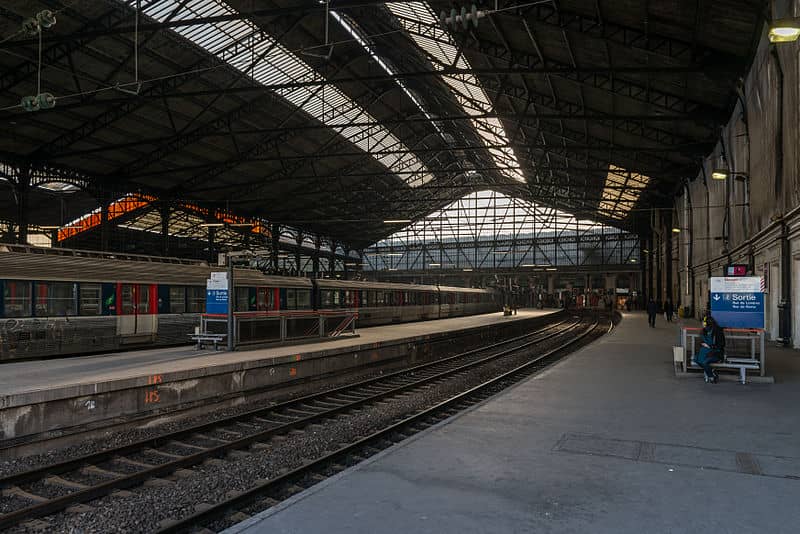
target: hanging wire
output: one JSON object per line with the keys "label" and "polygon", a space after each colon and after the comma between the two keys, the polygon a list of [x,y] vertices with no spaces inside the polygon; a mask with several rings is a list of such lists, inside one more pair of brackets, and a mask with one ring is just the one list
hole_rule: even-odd
{"label": "hanging wire", "polygon": [[134,44],[134,54],[135,76],[135,81],[138,82],[139,81],[138,72],[138,34],[139,18],[139,14],[141,7],[140,0],[136,0],[135,19]]}
{"label": "hanging wire", "polygon": [[42,59],[42,30],[41,23],[38,27],[38,55],[37,78],[37,95],[41,94],[41,81]]}

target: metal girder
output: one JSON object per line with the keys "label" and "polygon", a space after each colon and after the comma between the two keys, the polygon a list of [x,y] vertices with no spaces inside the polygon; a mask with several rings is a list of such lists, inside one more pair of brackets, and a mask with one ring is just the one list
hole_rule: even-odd
{"label": "metal girder", "polygon": [[[492,59],[500,60],[512,67],[550,69],[549,74],[591,87],[659,107],[667,111],[685,113],[697,112],[710,116],[718,116],[726,114],[724,108],[690,100],[683,95],[675,95],[661,89],[653,88],[613,75],[613,69],[576,71],[570,70],[573,66],[546,58],[543,63],[537,55],[509,49],[502,45],[466,33],[458,45],[464,52],[471,52]],[[446,31],[437,25],[426,24],[420,21],[389,14],[384,11],[381,15],[396,27],[398,25],[394,18],[402,20],[407,31],[443,44],[451,44]]]}
{"label": "metal girder", "polygon": [[[145,156],[139,157],[132,163],[115,171],[124,175],[130,176],[154,163],[159,161],[204,138],[207,134],[215,132],[225,128],[230,129],[230,124],[249,115],[254,112],[263,109],[264,105],[275,101],[278,97],[273,94],[259,96],[225,113],[187,133],[183,130],[167,142],[160,143],[155,150]],[[251,65],[267,55],[273,49],[274,45],[262,51],[257,58],[253,59]],[[290,31],[299,20],[296,20],[276,38],[276,42],[284,35]],[[237,73],[230,85],[245,77],[247,71],[242,71]],[[282,123],[288,121],[299,108],[295,108]],[[215,103],[216,99],[205,107],[207,108]],[[198,116],[203,114],[198,112]]]}
{"label": "metal girder", "polygon": [[[713,143],[703,142],[671,146],[654,146],[614,145],[598,143],[592,144],[574,144],[567,147],[573,150],[590,151],[600,151],[608,153],[634,153],[638,152],[659,153],[670,152],[699,157],[708,153],[713,147]],[[453,145],[444,147],[384,150],[373,152],[376,156],[413,153],[417,154],[464,151],[484,151],[490,149],[515,148],[548,148],[551,144],[541,143],[503,143],[487,145]],[[47,158],[52,161],[65,157],[83,156],[145,145],[156,145],[173,141],[176,136],[165,136],[83,150],[72,150],[67,154]],[[334,152],[327,151],[308,155],[293,155],[265,156],[245,160],[249,162],[288,161],[300,159],[308,160],[333,158],[360,157],[364,151]],[[207,133],[201,138],[223,137],[243,134],[235,128],[223,129]],[[183,166],[182,169],[199,169],[213,164]]]}
{"label": "metal girder", "polygon": [[[121,3],[117,4],[111,4],[111,8],[99,17],[90,21],[80,28],[79,33],[84,33],[95,29],[106,28],[111,30],[123,21],[130,18],[132,13],[129,8]],[[56,44],[42,50],[42,64],[56,64],[85,46],[95,38],[88,36]],[[30,77],[35,76],[38,70],[38,63],[27,61],[10,70],[0,76],[0,94],[7,91]],[[27,42],[24,46],[38,46],[38,40],[31,40],[34,42]],[[10,46],[15,41],[5,41],[0,48]]]}
{"label": "metal girder", "polygon": [[[279,133],[288,129],[295,131],[300,130],[312,131],[317,130],[342,130],[352,127],[360,127],[365,128],[399,124],[464,121],[493,118],[512,121],[528,119],[545,120],[584,120],[600,122],[609,121],[628,121],[636,123],[649,121],[664,122],[701,122],[698,118],[682,115],[673,116],[652,114],[586,113],[580,110],[568,110],[549,113],[504,113],[490,112],[472,115],[467,114],[446,116],[416,117],[367,121],[354,121],[350,123],[338,125],[328,125],[321,123],[284,127],[276,127],[245,129],[235,132],[239,134]],[[690,139],[684,139],[677,142],[689,143],[698,141]],[[642,132],[641,127],[636,133],[641,136]],[[677,136],[666,131],[665,134]]]}
{"label": "metal girder", "polygon": [[[115,99],[114,104],[118,102],[119,106],[106,111],[84,123],[38,149],[34,155],[40,157],[61,153],[77,142],[92,136],[96,132],[133,113],[143,106],[149,103],[149,99],[164,99],[166,95],[178,89],[186,83],[197,79],[208,67],[225,66],[235,72],[235,67],[225,65],[224,56],[239,52],[238,46],[255,38],[255,34],[269,34],[262,30],[242,36],[227,48],[219,52],[220,58],[208,54],[190,66],[184,73],[162,79],[157,84],[148,84],[136,95],[131,95],[125,98]],[[231,87],[218,89],[217,94],[225,93]],[[175,34],[174,39],[183,39]],[[106,101],[101,101],[104,105],[108,105]]]}
{"label": "metal girder", "polygon": [[[243,163],[249,158],[257,157],[270,152],[287,143],[293,138],[302,134],[303,127],[278,127],[280,128],[264,129],[258,132],[268,134],[254,144],[235,158],[230,159],[213,166],[206,171],[182,183],[180,188],[193,187],[206,181],[211,180],[225,172]],[[354,98],[350,100],[347,105],[353,108],[359,106],[358,99]],[[330,126],[318,123],[314,129],[331,130]],[[286,120],[290,118],[297,112],[302,112],[302,106],[296,106]],[[353,140],[344,137],[343,141],[352,147]],[[346,64],[336,69],[340,70],[346,68]],[[309,98],[316,95],[316,91]],[[340,135],[336,133],[334,137]]]}
{"label": "metal girder", "polygon": [[632,49],[660,56],[676,62],[709,66],[718,65],[731,65],[739,69],[744,65],[744,59],[720,50],[699,46],[695,43],[688,42],[675,38],[656,34],[647,27],[643,30],[629,27],[606,20],[601,20],[593,15],[589,16],[544,3],[531,5],[523,0],[520,9],[524,11],[523,15],[529,22],[532,16],[533,21],[604,41],[611,42]]}

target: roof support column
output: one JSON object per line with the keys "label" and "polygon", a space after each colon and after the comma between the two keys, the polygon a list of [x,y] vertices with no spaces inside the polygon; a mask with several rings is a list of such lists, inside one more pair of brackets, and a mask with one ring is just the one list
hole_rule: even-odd
{"label": "roof support column", "polygon": [[673,226],[672,219],[672,213],[669,211],[665,217],[665,224],[661,225],[664,230],[665,252],[665,256],[664,260],[665,266],[665,291],[664,304],[668,300],[673,301],[673,273],[672,238],[673,233],[671,230]]}
{"label": "roof support column", "polygon": [[270,254],[273,273],[278,273],[278,255],[279,249],[280,229],[280,225],[276,224],[272,224],[270,228],[271,230],[271,242],[272,244]]}
{"label": "roof support column", "polygon": [[27,244],[28,230],[28,200],[30,189],[30,166],[24,165],[19,168],[17,176],[17,180],[15,189],[17,205],[17,244]]}
{"label": "roof support column", "polygon": [[162,256],[169,256],[169,226],[171,214],[171,206],[167,203],[160,205],[161,228],[162,250]]}
{"label": "roof support column", "polygon": [[297,235],[295,239],[296,244],[295,255],[295,260],[296,272],[297,276],[301,276],[301,248],[303,241],[303,235],[302,231],[298,231]]}
{"label": "roof support column", "polygon": [[648,251],[646,255],[646,260],[644,263],[644,280],[643,289],[645,293],[645,299],[648,300],[653,297],[652,272],[653,258],[655,254],[652,242],[651,234],[643,237],[642,242],[644,245],[644,249]]}
{"label": "roof support column", "polygon": [[215,251],[215,242],[216,228],[212,227],[208,227],[208,260],[211,265],[216,264]]}
{"label": "roof support column", "polygon": [[99,196],[101,211],[100,236],[100,247],[102,252],[107,252],[109,248],[110,231],[109,226],[109,213],[110,195],[104,188]]}
{"label": "roof support column", "polygon": [[317,235],[314,240],[315,250],[312,257],[312,274],[315,279],[319,277],[319,259],[321,244],[321,238]]}
{"label": "roof support column", "polygon": [[337,241],[332,240],[330,244],[331,248],[329,262],[329,272],[332,278],[335,277],[336,267],[336,255]]}
{"label": "roof support column", "polygon": [[343,263],[343,279],[347,280],[348,279],[348,262],[349,252],[350,252],[349,248],[345,247],[344,249],[345,259]]}

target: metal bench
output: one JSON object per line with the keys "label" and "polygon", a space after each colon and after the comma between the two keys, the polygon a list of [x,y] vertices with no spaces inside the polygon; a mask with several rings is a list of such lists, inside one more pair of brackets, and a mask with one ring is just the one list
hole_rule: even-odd
{"label": "metal bench", "polygon": [[[737,369],[739,373],[739,380],[742,384],[746,383],[747,370],[758,371],[761,376],[765,375],[765,339],[764,331],[759,329],[731,329],[725,328],[726,340],[733,342],[737,340],[745,341],[749,346],[749,351],[743,351],[739,348],[738,353],[745,352],[740,356],[736,356],[737,352],[735,347],[731,349],[735,354],[730,356],[725,355],[723,361],[711,364],[712,368],[725,369]],[[700,338],[700,328],[684,327],[682,331],[682,347],[683,371],[700,368],[693,361],[696,350],[696,344]],[[674,360],[678,362],[679,354],[676,350]],[[730,343],[726,349],[731,348]],[[749,353],[749,357],[744,357]]]}
{"label": "metal bench", "polygon": [[219,350],[218,345],[222,342],[226,340],[227,334],[190,334],[189,338],[196,342],[196,350],[200,350],[208,343],[212,343],[215,351]]}
{"label": "metal bench", "polygon": [[713,368],[734,369],[738,369],[739,371],[740,382],[745,385],[746,381],[746,370],[760,370],[760,363],[758,360],[747,358],[727,358],[722,362],[710,364]]}

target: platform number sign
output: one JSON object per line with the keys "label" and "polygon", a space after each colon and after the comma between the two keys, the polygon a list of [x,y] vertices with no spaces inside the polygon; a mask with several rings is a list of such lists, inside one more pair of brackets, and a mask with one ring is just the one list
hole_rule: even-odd
{"label": "platform number sign", "polygon": [[711,277],[710,282],[711,311],[712,315],[721,326],[728,328],[745,328],[764,329],[764,297],[761,277]]}

